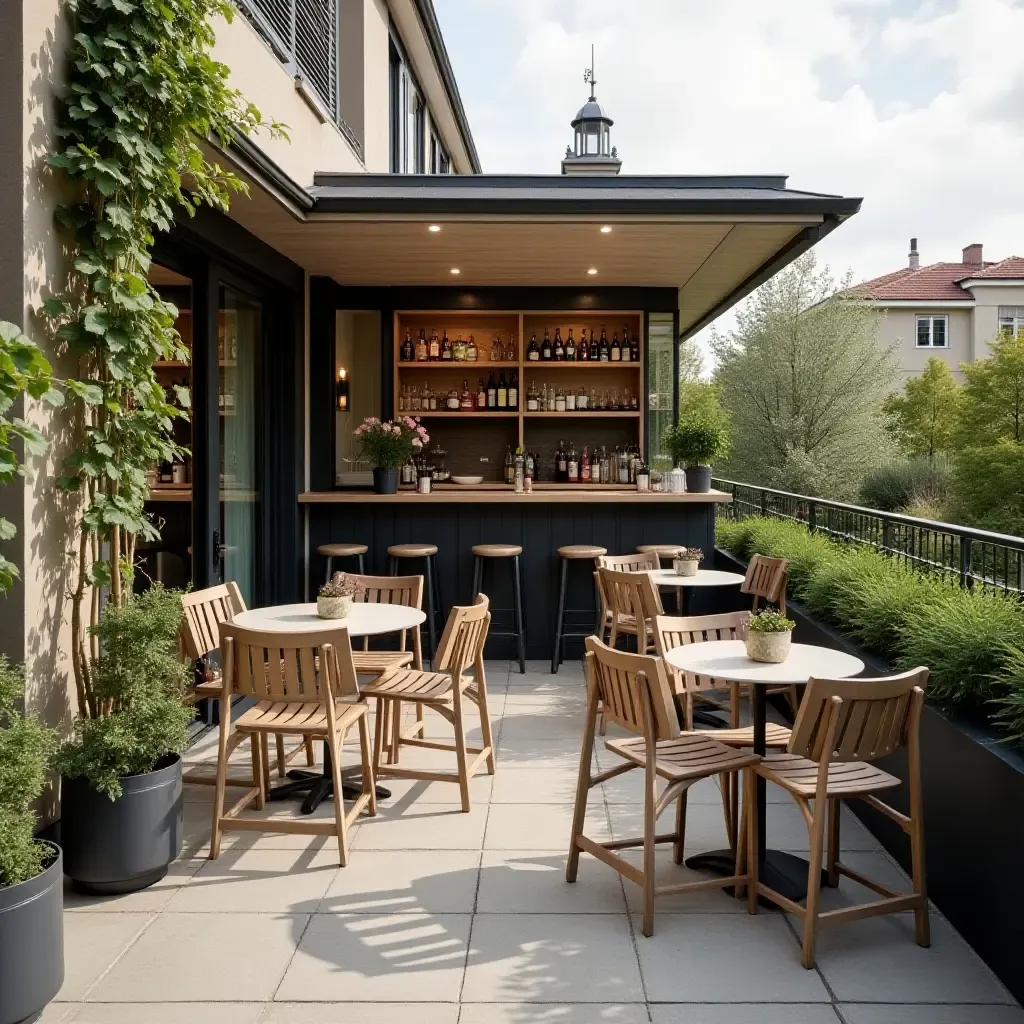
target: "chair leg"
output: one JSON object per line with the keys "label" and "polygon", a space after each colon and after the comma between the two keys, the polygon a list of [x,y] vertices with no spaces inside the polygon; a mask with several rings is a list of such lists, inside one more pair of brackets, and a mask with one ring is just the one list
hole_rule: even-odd
{"label": "chair leg", "polygon": [[494,775],[496,768],[492,727],[489,712],[487,688],[482,659],[477,667],[475,683],[477,695],[477,704],[481,720],[482,743],[489,751],[486,760],[488,774]]}
{"label": "chair leg", "polygon": [[738,772],[728,773],[725,779],[729,792],[729,817],[727,821],[728,837],[730,848],[734,853],[737,848],[740,811],[740,781]]}
{"label": "chair leg", "polygon": [[463,813],[471,811],[465,729],[463,717],[463,695],[456,683],[453,695],[454,743],[457,759],[459,785]]}
{"label": "chair leg", "polygon": [[841,802],[838,798],[828,800],[828,819],[827,824],[828,834],[827,865],[828,885],[834,888],[839,886],[839,876],[837,865],[839,859],[840,843]]}
{"label": "chair leg", "polygon": [[525,640],[523,614],[520,562],[519,555],[513,557],[514,611],[514,617],[517,640],[518,657],[521,674],[525,674]]}
{"label": "chair leg", "polygon": [[684,855],[687,803],[688,791],[684,790],[677,799],[675,832],[677,837],[673,845],[673,860],[677,865],[683,863]]}
{"label": "chair leg", "polygon": [[747,888],[747,908],[749,914],[756,915],[758,910],[759,842],[758,816],[756,806],[756,775],[753,769],[746,769],[745,774],[745,790],[744,794],[745,810],[743,817],[746,826],[741,833],[741,840],[745,835],[746,849],[746,872],[749,877]]}
{"label": "chair leg", "polygon": [[254,804],[255,810],[262,810],[265,805],[265,792],[263,783],[264,773],[262,762],[262,747],[260,736],[255,732],[250,734],[250,740],[253,776],[254,780],[257,780],[257,796]]}
{"label": "chair leg", "polygon": [[551,661],[551,673],[556,674],[563,657],[563,636],[567,583],[568,559],[561,557],[560,577],[555,628],[555,638]]}
{"label": "chair leg", "polygon": [[287,769],[284,736],[280,734],[276,734],[276,748],[277,770],[279,778],[285,778]]}
{"label": "chair leg", "polygon": [[596,690],[591,688],[588,693],[588,702],[578,776],[577,788],[566,869],[566,882],[573,883],[577,878],[580,849],[576,838],[583,834],[588,798],[591,785],[591,770],[597,714],[598,714]]}
{"label": "chair leg", "polygon": [[316,758],[314,745],[312,737],[307,736],[304,740],[304,746],[306,755],[307,765],[309,767],[315,766]]}
{"label": "chair leg", "polygon": [[386,707],[390,702],[383,698],[378,698],[375,717],[373,760],[375,772],[379,770],[383,765]]}
{"label": "chair leg", "polygon": [[334,805],[340,865],[343,867],[347,866],[348,854],[348,843],[347,826],[341,772],[343,734],[335,734],[328,737],[332,755],[330,768],[334,792]]}
{"label": "chair leg", "polygon": [[359,730],[362,767],[362,792],[368,796],[367,812],[368,816],[376,816],[377,811],[376,794],[376,781],[373,757],[370,740],[367,714],[360,717],[358,726]]}
{"label": "chair leg", "polygon": [[263,775],[263,783],[264,791],[269,793],[270,787],[270,768],[269,745],[269,736],[264,732],[261,736],[261,763]]}
{"label": "chair leg", "polygon": [[752,856],[748,846],[748,835],[751,819],[756,816],[755,804],[756,798],[756,778],[752,768],[742,770],[742,808],[740,814],[740,824],[737,851],[737,874],[746,876],[746,885],[736,885],[734,894],[739,899],[753,890],[756,904],[756,891],[758,875],[758,864],[756,856]]}
{"label": "chair leg", "polygon": [[[228,747],[230,724],[229,703],[222,698],[221,703],[221,719],[219,729],[218,762],[209,859],[216,860],[219,856],[222,836],[221,821],[223,816],[228,762]],[[254,785],[260,786],[260,777],[256,775],[256,768],[254,764]]]}
{"label": "chair leg", "polygon": [[649,758],[645,770],[644,827],[643,840],[643,908],[642,931],[647,938],[653,935],[654,909],[656,879],[655,842],[656,824],[657,780],[652,759]]}
{"label": "chair leg", "polygon": [[818,907],[820,896],[820,878],[822,869],[825,826],[827,814],[827,799],[816,799],[813,816],[809,828],[810,852],[806,904],[803,921],[802,964],[808,970],[814,966],[816,937],[818,925]]}
{"label": "chair leg", "polygon": [[434,595],[433,562],[431,557],[427,556],[425,560],[426,573],[427,577],[426,584],[428,644],[430,664],[433,669],[436,655],[437,642]]}
{"label": "chair leg", "polygon": [[400,759],[400,750],[402,726],[402,705],[400,700],[394,700],[391,715],[391,763],[397,765]]}
{"label": "chair leg", "polygon": [[799,697],[797,685],[790,685],[787,690],[787,695],[794,718],[795,719],[799,709]]}
{"label": "chair leg", "polygon": [[918,946],[930,947],[930,931],[925,862],[923,815],[923,804],[920,779],[919,756],[913,749],[909,761],[910,773],[909,785],[910,791],[909,809],[910,823],[908,828],[911,847],[912,878],[914,891],[920,898],[920,905],[915,910],[915,936]]}

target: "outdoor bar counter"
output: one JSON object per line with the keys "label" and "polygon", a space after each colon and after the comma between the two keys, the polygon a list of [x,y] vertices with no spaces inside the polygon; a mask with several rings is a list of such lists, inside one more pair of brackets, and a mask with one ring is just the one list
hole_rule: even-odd
{"label": "outdoor bar counter", "polygon": [[[319,544],[348,542],[367,544],[367,572],[385,574],[388,566],[387,547],[400,543],[430,543],[439,548],[435,561],[443,606],[468,603],[472,599],[473,545],[485,543],[520,544],[528,658],[550,659],[556,610],[559,561],[556,549],[569,544],[595,544],[606,548],[609,554],[631,553],[641,544],[674,544],[698,547],[713,557],[715,504],[733,500],[726,492],[693,493],[637,492],[635,488],[614,488],[597,485],[536,485],[532,494],[516,494],[508,485],[493,484],[472,488],[440,484],[428,495],[409,490],[386,496],[356,489],[301,493],[299,497],[308,525],[310,586],[313,590],[326,573],[324,559],[315,553]],[[482,588],[497,610],[498,628],[507,629],[511,599],[511,568],[507,559],[492,559],[486,569]],[[570,565],[568,608],[586,610],[574,618],[579,625],[593,616],[592,565],[587,561]],[[497,638],[488,648],[488,657],[512,657],[515,642]],[[422,562],[409,561],[409,572],[422,572]],[[582,649],[578,642],[566,652],[575,655]],[[354,560],[351,565],[338,564],[337,568],[355,569]]]}

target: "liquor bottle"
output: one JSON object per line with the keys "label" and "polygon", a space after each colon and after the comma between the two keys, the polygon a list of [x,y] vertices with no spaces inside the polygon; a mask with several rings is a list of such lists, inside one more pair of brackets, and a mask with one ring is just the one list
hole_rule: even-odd
{"label": "liquor bottle", "polygon": [[497,388],[497,406],[498,410],[503,410],[508,408],[508,386],[504,370],[501,370]]}
{"label": "liquor bottle", "polygon": [[568,482],[568,454],[566,449],[560,440],[558,449],[556,453],[556,482],[564,483]]}
{"label": "liquor bottle", "polygon": [[[527,450],[525,453],[524,468],[524,475],[525,481],[532,481],[535,476],[536,467],[535,458],[533,454]],[[526,490],[530,490],[530,486],[528,482]]]}
{"label": "liquor bottle", "polygon": [[525,459],[521,445],[517,446],[514,458],[513,469],[513,483],[515,493],[521,493],[524,491],[525,479]]}
{"label": "liquor bottle", "polygon": [[624,325],[622,335],[621,353],[622,361],[633,361],[633,356],[630,342],[628,325]]}
{"label": "liquor bottle", "polygon": [[567,457],[567,476],[568,482],[573,483],[579,482],[579,461],[574,442],[570,441]]}
{"label": "liquor bottle", "polygon": [[609,407],[609,401],[608,394],[606,389],[602,389],[598,402],[597,408],[601,411],[606,411]]}
{"label": "liquor bottle", "polygon": [[513,337],[510,333],[508,344],[505,351],[505,361],[517,362],[517,348]]}
{"label": "liquor bottle", "polygon": [[483,377],[480,377],[479,380],[476,399],[476,407],[478,411],[485,411],[487,408],[487,388]]}
{"label": "liquor bottle", "polygon": [[500,361],[502,355],[500,338],[496,333],[492,339],[489,356],[490,362],[496,362]]}
{"label": "liquor bottle", "polygon": [[527,352],[527,361],[539,361],[541,357],[540,349],[537,342],[536,331],[532,335]]}
{"label": "liquor bottle", "polygon": [[566,401],[564,392],[561,386],[557,391],[555,405],[555,412],[566,412]]}
{"label": "liquor bottle", "polygon": [[458,391],[454,388],[453,388],[448,391],[446,402],[446,411],[458,412],[460,408],[460,399]]}
{"label": "liquor bottle", "polygon": [[591,468],[589,452],[585,445],[582,455],[580,469],[580,481],[583,483],[589,483],[591,480]]}
{"label": "liquor bottle", "polygon": [[611,411],[620,411],[620,402],[618,388],[612,390],[608,404],[608,409]]}
{"label": "liquor bottle", "polygon": [[613,336],[609,353],[609,360],[613,362],[621,361],[621,348],[619,342],[617,331],[613,331]]}
{"label": "liquor bottle", "polygon": [[640,362],[640,342],[638,334],[632,338],[630,342],[630,356],[632,362]]}
{"label": "liquor bottle", "polygon": [[581,328],[581,337],[576,356],[577,361],[587,362],[591,356],[588,346],[586,328]]}
{"label": "liquor bottle", "polygon": [[466,361],[466,345],[460,334],[453,346],[453,361],[462,362]]}
{"label": "liquor bottle", "polygon": [[588,406],[588,395],[585,387],[581,385],[578,393],[576,397],[576,410],[587,410]]}
{"label": "liquor bottle", "polygon": [[441,357],[441,347],[435,328],[432,332],[429,345],[429,355],[428,357],[430,361],[438,361]]}
{"label": "liquor bottle", "polygon": [[547,394],[546,411],[551,412],[556,412],[556,393],[555,388],[552,386],[548,388]]}
{"label": "liquor bottle", "polygon": [[531,383],[528,389],[527,396],[527,405],[526,407],[528,412],[534,412],[539,411],[539,394],[535,383]]}
{"label": "liquor bottle", "polygon": [[453,361],[454,352],[452,343],[448,337],[446,329],[444,329],[441,342],[440,357],[441,361]]}
{"label": "liquor bottle", "polygon": [[565,400],[565,408],[567,412],[572,411],[576,411],[576,392],[570,387],[566,389]]}
{"label": "liquor bottle", "polygon": [[571,362],[576,360],[576,345],[573,336],[573,330],[570,326],[565,346],[565,360]]}
{"label": "liquor bottle", "polygon": [[415,350],[415,358],[417,362],[424,362],[429,360],[429,347],[426,339],[425,328],[421,327]]}
{"label": "liquor bottle", "polygon": [[460,398],[460,411],[468,412],[473,410],[475,405],[475,401],[468,387],[468,380],[464,378],[462,392]]}
{"label": "liquor bottle", "polygon": [[598,350],[598,361],[602,362],[606,362],[610,361],[610,352],[606,334],[606,330],[602,326]]}
{"label": "liquor bottle", "polygon": [[513,483],[514,463],[511,447],[508,447],[504,462],[504,482],[507,484]]}
{"label": "liquor bottle", "polygon": [[508,390],[508,408],[511,410],[518,410],[519,406],[519,386],[517,373],[514,369],[511,374]]}
{"label": "liquor bottle", "polygon": [[541,361],[551,361],[553,357],[553,349],[549,335],[549,329],[545,327],[544,334],[544,338],[541,350]]}
{"label": "liquor bottle", "polygon": [[493,370],[489,374],[487,385],[487,391],[486,406],[488,410],[493,410],[497,408],[497,387],[495,381]]}
{"label": "liquor bottle", "polygon": [[565,357],[565,351],[560,332],[560,327],[555,327],[555,335],[553,349],[553,359],[556,361],[564,361]]}
{"label": "liquor bottle", "polygon": [[466,361],[475,362],[478,360],[478,348],[475,342],[473,335],[470,335],[466,346],[465,357]]}
{"label": "liquor bottle", "polygon": [[415,350],[410,330],[407,326],[405,333],[405,337],[402,343],[400,351],[400,360],[404,362],[415,360]]}

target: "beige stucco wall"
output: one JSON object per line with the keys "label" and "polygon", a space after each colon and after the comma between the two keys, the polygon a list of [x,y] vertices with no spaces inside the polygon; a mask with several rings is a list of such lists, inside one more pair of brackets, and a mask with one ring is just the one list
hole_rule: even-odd
{"label": "beige stucco wall", "polygon": [[978,285],[971,288],[977,304],[975,308],[972,335],[973,359],[987,358],[989,345],[996,337],[998,330],[998,306],[1024,306],[1024,286]]}
{"label": "beige stucco wall", "polygon": [[[930,356],[935,356],[947,362],[957,379],[963,379],[959,364],[972,358],[972,309],[929,309],[899,308],[888,309],[879,327],[877,336],[879,344],[883,347],[896,343],[896,357],[900,375],[895,384],[900,387],[907,378],[921,374]],[[917,348],[916,343],[916,319],[918,315],[947,315],[949,319],[949,344],[947,348]]]}

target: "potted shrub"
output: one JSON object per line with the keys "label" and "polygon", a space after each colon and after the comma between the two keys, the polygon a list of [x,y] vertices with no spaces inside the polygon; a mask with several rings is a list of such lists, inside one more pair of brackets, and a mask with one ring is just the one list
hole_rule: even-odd
{"label": "potted shrub", "polygon": [[64,982],[62,875],[61,851],[56,845],[34,839],[35,816],[29,806],[43,791],[47,770],[56,746],[56,732],[42,726],[34,716],[23,714],[24,682],[23,672],[0,655],[0,1024],[11,1024],[35,1017],[57,994]]}
{"label": "potted shrub", "polygon": [[705,409],[682,416],[679,423],[669,429],[663,437],[663,446],[676,465],[682,464],[685,472],[686,490],[692,492],[706,492],[710,490],[713,463],[726,456],[730,447],[728,427],[723,417],[712,416]]}
{"label": "potted shrub", "polygon": [[699,548],[683,547],[676,552],[673,559],[673,569],[676,574],[682,576],[694,576],[698,573],[699,564],[703,557],[703,551]]}
{"label": "potted shrub", "polygon": [[790,651],[794,622],[776,611],[766,610],[752,617],[749,621],[746,648],[748,657],[755,661],[769,663],[779,663],[784,662]]}
{"label": "potted shrub", "polygon": [[328,619],[344,618],[350,611],[356,597],[361,596],[364,589],[362,583],[341,572],[335,572],[330,580],[319,588],[317,600],[317,613],[321,618]]}
{"label": "potted shrub", "polygon": [[361,442],[360,455],[373,463],[374,491],[380,494],[392,494],[397,492],[399,468],[412,460],[415,454],[423,449],[429,442],[429,434],[417,418],[405,416],[396,421],[382,421],[375,417],[367,417],[354,432]]}
{"label": "potted shrub", "polygon": [[97,706],[95,713],[76,719],[74,738],[60,749],[57,761],[62,777],[61,843],[64,851],[64,871],[78,887],[94,892],[123,893],[145,888],[161,878],[180,852],[182,840],[182,787],[180,754],[188,743],[187,727],[194,713],[183,701],[191,671],[179,653],[179,631],[183,616],[179,593],[156,585],[141,595],[129,598],[120,608],[108,604],[93,632],[100,654],[90,662],[91,684]]}

